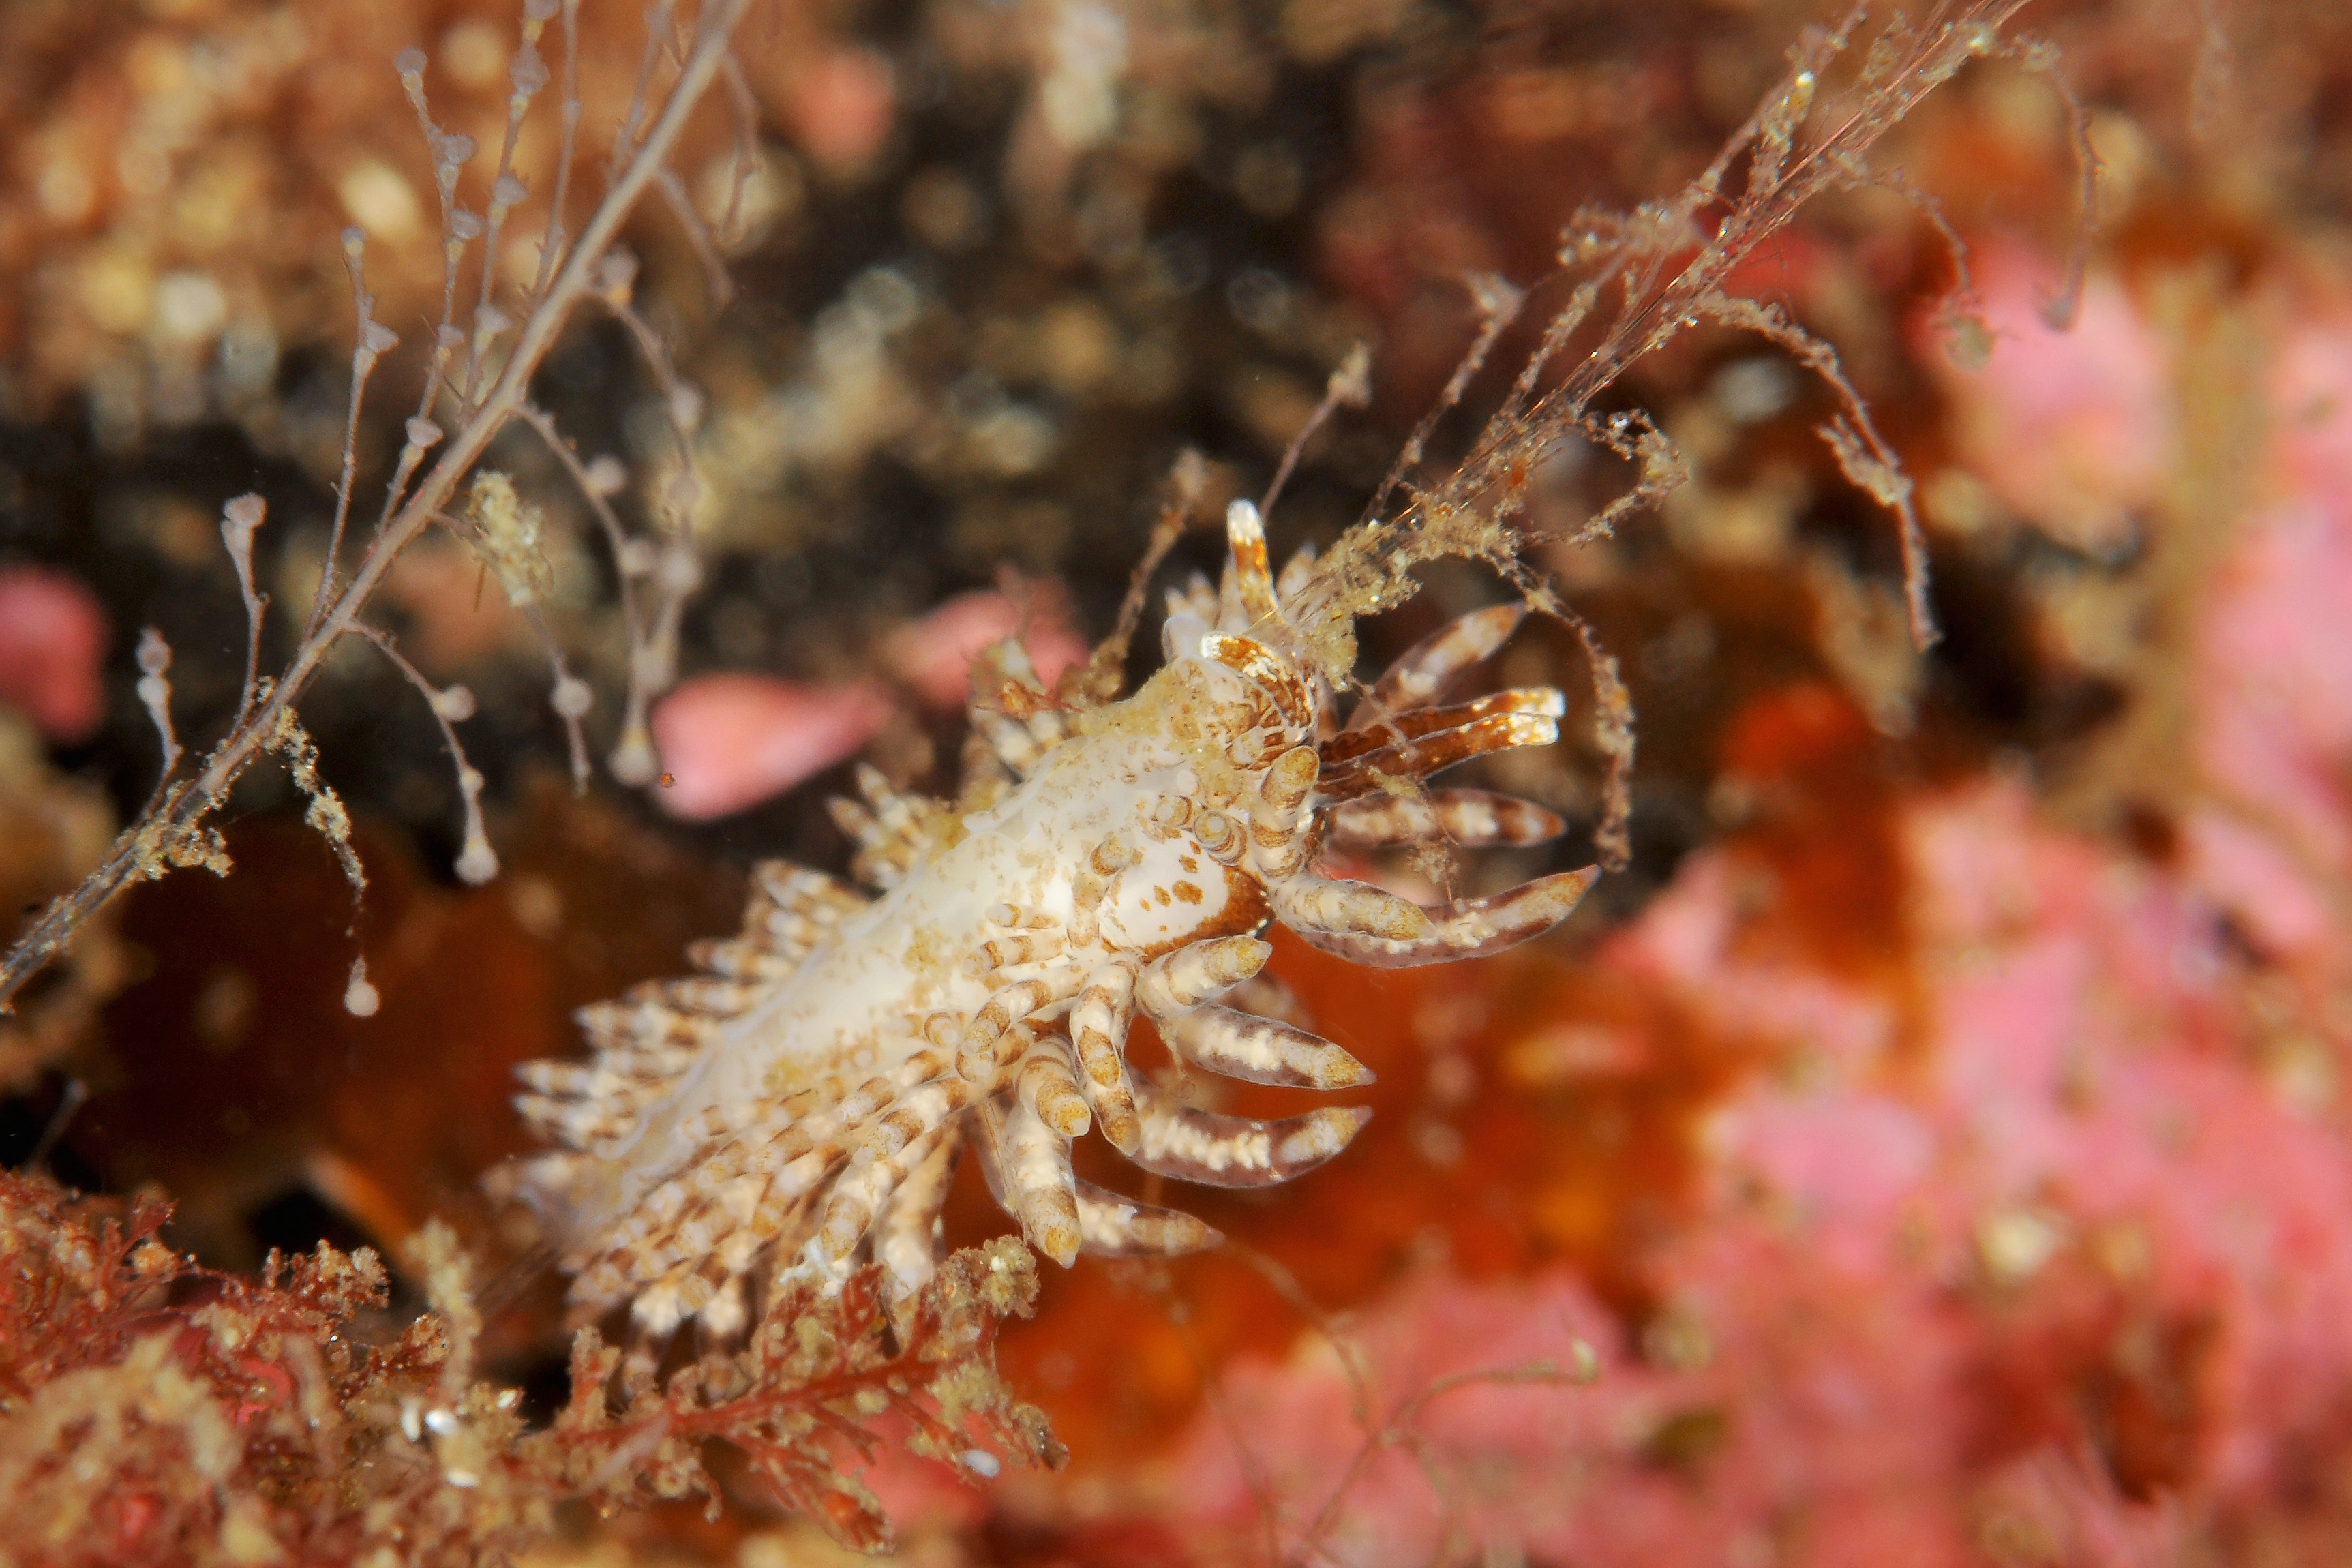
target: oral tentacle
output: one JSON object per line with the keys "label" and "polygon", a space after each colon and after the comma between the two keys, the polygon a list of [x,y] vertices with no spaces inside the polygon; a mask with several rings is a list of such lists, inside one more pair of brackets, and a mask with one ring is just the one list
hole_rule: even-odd
{"label": "oral tentacle", "polygon": [[1255,628],[1285,626],[1271,572],[1262,521],[1255,503],[1240,499],[1229,504],[1226,518],[1229,561],[1225,580],[1231,604],[1221,595],[1219,629],[1244,633]]}

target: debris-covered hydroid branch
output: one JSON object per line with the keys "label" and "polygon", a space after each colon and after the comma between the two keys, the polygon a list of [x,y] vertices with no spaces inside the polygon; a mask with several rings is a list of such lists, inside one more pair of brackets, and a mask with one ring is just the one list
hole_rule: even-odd
{"label": "debris-covered hydroid branch", "polygon": [[[459,169],[475,150],[470,140],[433,127],[420,89],[411,88],[426,130],[442,197],[446,275],[444,315],[433,344],[426,403],[409,424],[379,526],[348,583],[341,583],[336,552],[351,510],[360,400],[373,365],[398,340],[371,316],[356,230],[347,240],[359,325],[333,540],[302,637],[281,673],[250,682],[238,718],[192,777],[174,777],[182,752],[172,743],[160,668],[149,674],[164,697],[148,704],[166,739],[165,770],[154,800],[120,837],[102,865],[71,893],[55,901],[0,963],[0,1006],[71,941],[79,924],[130,884],[191,863],[226,868],[226,856],[205,825],[245,770],[293,724],[295,706],[341,638],[367,629],[360,618],[402,552],[447,512],[460,486],[509,421],[528,410],[529,383],[581,300],[594,294],[625,310],[629,266],[614,267],[618,231],[661,172],[703,97],[719,78],[751,0],[710,0],[694,19],[666,89],[658,87],[673,9],[665,5],[614,161],[611,184],[574,241],[566,242],[562,212],[550,216],[541,277],[516,321],[491,301],[488,278],[497,258],[486,251],[479,259],[484,283],[467,333],[455,321],[460,268],[486,225],[455,200]],[[511,114],[519,117],[549,75],[536,50],[536,38],[561,9],[566,30],[564,146],[570,154],[579,107],[570,60],[577,0],[526,0]],[[526,195],[503,159],[489,201],[494,220],[502,226]],[[656,647],[631,658],[631,712],[643,713],[641,681],[670,664]],[[568,726],[578,722],[582,693],[559,668],[554,703]],[[677,608],[664,595],[652,633],[673,637]],[[661,583],[689,582],[691,572],[677,567],[659,574]],[[400,64],[405,86],[422,62],[404,54]],[[429,417],[436,395],[445,406],[447,427]],[[509,330],[514,334],[500,361],[491,351]],[[264,605],[248,591],[248,614],[257,620]],[[228,537],[233,553],[250,530]]]}
{"label": "debris-covered hydroid branch", "polygon": [[[1891,182],[1868,163],[1873,149],[1925,96],[1973,59],[2008,57],[2055,79],[2049,47],[2005,39],[2000,33],[2025,0],[1979,0],[1936,6],[1917,23],[1895,15],[1870,42],[1850,85],[1833,93],[1825,86],[1834,66],[1853,46],[1866,12],[1857,7],[1835,31],[1813,31],[1793,52],[1789,71],[1710,166],[1674,196],[1623,213],[1580,210],[1562,237],[1559,281],[1573,281],[1530,359],[1458,467],[1433,483],[1404,481],[1410,500],[1393,516],[1376,515],[1396,480],[1383,486],[1366,518],[1325,557],[1304,622],[1325,671],[1342,680],[1354,667],[1353,620],[1412,596],[1413,565],[1446,556],[1483,560],[1507,571],[1533,539],[1512,525],[1537,463],[1559,443],[1574,439],[1608,448],[1634,468],[1633,484],[1571,536],[1603,536],[1625,513],[1655,501],[1684,480],[1684,461],[1664,432],[1641,413],[1601,414],[1595,406],[1633,364],[1703,322],[1763,334],[1825,379],[1841,409],[1820,431],[1845,476],[1896,516],[1913,638],[1923,647],[1936,637],[1927,595],[1927,560],[1906,478],[1827,346],[1776,310],[1727,292],[1730,276],[1818,195]],[[1474,372],[1520,309],[1520,296],[1496,282],[1477,286],[1483,326],[1465,367]],[[1554,363],[1588,335],[1591,346],[1544,391]],[[1461,396],[1467,376],[1456,377],[1440,408]],[[1422,430],[1407,449],[1416,458],[1428,434]]]}

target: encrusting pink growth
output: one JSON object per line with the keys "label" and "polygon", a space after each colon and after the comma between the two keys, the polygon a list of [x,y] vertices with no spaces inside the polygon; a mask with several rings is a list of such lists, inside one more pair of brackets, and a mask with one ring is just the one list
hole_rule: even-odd
{"label": "encrusting pink growth", "polygon": [[723,672],[684,681],[656,706],[651,721],[661,763],[671,782],[656,797],[669,814],[691,821],[709,820],[748,808],[855,754],[874,737],[889,716],[890,705],[879,690],[867,683],[824,689],[763,676]]}
{"label": "encrusting pink growth", "polygon": [[[1591,961],[1610,990],[1667,1001],[1668,1014],[1576,1026],[1622,1042],[1613,1064],[1587,1044],[1548,1085],[1504,1055],[1502,1075],[1574,1116],[1583,1076],[1616,1074],[1674,1030],[1753,1047],[1767,1064],[1711,1109],[1696,1140],[1692,1207],[1644,1235],[1610,1303],[1570,1267],[1501,1280],[1432,1265],[1347,1314],[1341,1348],[1236,1360],[1178,1445],[1162,1493],[1197,1561],[1275,1559],[1391,1568],[1499,1557],[1610,1568],[1769,1561],[1792,1564],[2181,1563],[2212,1549],[2216,1521],[2276,1529],[2285,1561],[2337,1561],[2330,1548],[2294,1549],[2334,1523],[2305,1502],[2312,1455],[2339,1441],[2352,1373],[2352,1147],[2342,1112],[2343,1026],[2245,956],[2243,931],[2220,921],[2191,864],[2174,869],[2056,826],[2017,783],[1982,780],[1902,799],[1887,847],[1904,879],[1909,958],[1899,975],[1857,975],[1809,949],[1775,941],[1787,915],[1756,900],[1753,864],[1737,846],[1702,849]],[[1560,1385],[1579,1362],[1581,1339],[1601,1375],[1571,1394]]]}
{"label": "encrusting pink growth", "polygon": [[[1215,1244],[1216,1233],[1187,1215],[1139,1205],[1076,1180],[1069,1144],[1094,1131],[1147,1172],[1213,1185],[1250,1188],[1289,1180],[1344,1150],[1370,1112],[1329,1108],[1268,1123],[1195,1110],[1127,1068],[1127,1030],[1139,1009],[1193,1066],[1257,1081],[1334,1089],[1370,1079],[1352,1056],[1299,1028],[1234,1009],[1271,951],[1256,935],[1276,919],[1311,942],[1381,965],[1417,964],[1493,952],[1543,932],[1570,912],[1598,872],[1548,877],[1508,893],[1424,909],[1372,886],[1318,875],[1319,847],[1341,803],[1386,799],[1394,810],[1349,812],[1360,840],[1528,842],[1558,829],[1549,813],[1500,796],[1426,795],[1423,776],[1489,750],[1552,742],[1564,702],[1549,688],[1431,707],[1518,626],[1518,609],[1478,611],[1408,655],[1345,731],[1302,623],[1312,561],[1273,577],[1255,507],[1231,507],[1224,584],[1171,595],[1163,668],[1123,701],[1086,665],[1049,691],[1020,642],[1001,641],[976,662],[964,784],[953,805],[898,790],[869,767],[835,816],[857,845],[853,871],[881,897],[779,862],[761,867],[742,935],[697,949],[709,976],[653,984],[581,1012],[593,1062],[527,1064],[520,1110],[564,1150],[526,1162],[506,1178],[554,1224],[576,1301],[596,1310],[628,1304],[638,1332],[656,1341],[689,1318],[722,1340],[758,1313],[744,1299],[790,1280],[839,1281],[870,1251],[902,1295],[919,1289],[933,1267],[936,1216],[957,1152],[969,1146],[1032,1246],[1066,1266],[1081,1252],[1172,1255]],[[725,795],[665,737],[673,809],[716,811]],[[706,681],[680,689],[662,715],[732,690]]]}
{"label": "encrusting pink growth", "polygon": [[2193,745],[2206,797],[2186,819],[2184,842],[2201,885],[2226,906],[2264,955],[2304,971],[2315,986],[2338,987],[2352,966],[2339,887],[2352,873],[2352,782],[2343,760],[2352,750],[2352,626],[2342,613],[2352,575],[2352,298],[2342,287],[2301,290],[2285,301],[2277,352],[2267,376],[2268,434],[2254,508],[2231,522],[2229,550],[2207,578],[2195,636]]}
{"label": "encrusting pink growth", "polygon": [[1973,471],[2003,504],[2064,542],[2093,551],[2117,550],[2129,535],[2133,512],[2155,502],[2175,443],[2166,353],[2160,335],[2113,278],[2094,278],[2085,289],[2075,321],[2063,332],[2050,327],[2042,311],[2048,267],[2022,246],[1996,244],[1983,247],[1975,270],[1983,296],[1983,331],[1990,339],[1981,367],[1962,368],[1939,348],[1921,354],[1955,400],[1958,448]]}

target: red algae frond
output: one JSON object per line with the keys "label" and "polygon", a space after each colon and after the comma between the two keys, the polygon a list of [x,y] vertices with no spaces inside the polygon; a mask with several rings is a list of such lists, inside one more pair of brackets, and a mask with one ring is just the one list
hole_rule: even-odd
{"label": "red algae frond", "polygon": [[159,1240],[168,1206],[78,1200],[44,1180],[0,1173],[0,1510],[25,1560],[60,1564],[371,1561],[383,1551],[405,1563],[503,1562],[551,1531],[558,1503],[578,1498],[604,1510],[714,1490],[701,1462],[707,1438],[730,1445],[793,1507],[865,1551],[887,1546],[889,1527],[856,1473],[877,1450],[865,1426],[887,1413],[908,1434],[908,1446],[974,1475],[1060,1458],[1041,1417],[996,1380],[992,1348],[1002,1321],[1032,1310],[1036,1286],[1026,1250],[1011,1242],[958,1253],[894,1321],[869,1270],[835,1298],[787,1295],[735,1354],[705,1358],[656,1394],[615,1404],[617,1354],[583,1329],[572,1346],[572,1395],[550,1426],[533,1429],[518,1392],[473,1376],[479,1319],[452,1233],[429,1226],[415,1247],[433,1305],[404,1331],[377,1337],[389,1279],[371,1249],[271,1258],[257,1280],[200,1269]]}

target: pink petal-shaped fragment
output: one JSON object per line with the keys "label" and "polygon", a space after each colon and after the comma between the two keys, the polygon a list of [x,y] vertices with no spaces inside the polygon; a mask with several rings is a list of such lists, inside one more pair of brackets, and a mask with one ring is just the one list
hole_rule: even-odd
{"label": "pink petal-shaped fragment", "polygon": [[1037,594],[1025,606],[999,592],[982,590],[950,597],[920,620],[895,633],[884,648],[884,659],[891,672],[934,708],[955,709],[966,701],[969,666],[982,650],[1007,637],[1019,636],[1042,679],[1050,688],[1064,671],[1087,658],[1089,647],[1069,626],[1057,595]]}
{"label": "pink petal-shaped fragment", "polygon": [[732,814],[762,802],[856,753],[872,739],[893,711],[887,698],[871,683],[821,688],[749,673],[720,673],[685,680],[655,707],[651,721],[667,783],[656,797],[671,816],[700,822]]}
{"label": "pink petal-shaped fragment", "polygon": [[105,694],[100,671],[108,640],[107,620],[95,597],[79,581],[62,573],[31,565],[0,569],[0,702],[21,710],[49,741],[68,744],[86,740],[97,730],[105,714]]}
{"label": "pink petal-shaped fragment", "polygon": [[870,49],[851,47],[827,50],[802,72],[786,112],[790,130],[808,155],[830,170],[855,170],[871,160],[889,132],[895,117],[895,89],[890,62]]}

